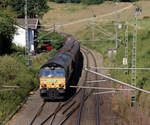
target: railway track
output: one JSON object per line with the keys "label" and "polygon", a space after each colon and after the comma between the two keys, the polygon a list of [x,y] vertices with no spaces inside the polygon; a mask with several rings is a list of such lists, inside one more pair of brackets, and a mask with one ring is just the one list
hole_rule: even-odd
{"label": "railway track", "polygon": [[[41,102],[39,104],[38,109],[36,108],[35,107],[36,111],[37,112],[33,111],[32,116],[30,114],[30,120],[29,118],[28,124],[24,123],[23,125],[74,125],[74,124],[79,125],[83,123],[83,117],[84,107],[88,102],[90,99],[94,97],[92,94],[95,91],[93,90],[78,89],[75,95],[71,98],[68,101],[59,103],[59,102],[52,103],[50,102],[42,102],[42,99]],[[92,55],[89,49],[85,48],[82,47],[82,52],[84,56],[84,64],[86,67],[90,66],[91,62],[96,66],[96,62],[92,61],[94,60],[96,61]],[[84,71],[82,79],[80,82],[80,85],[85,85],[88,83],[85,81],[96,79],[96,77],[94,74],[91,79],[90,77],[89,79],[90,74],[89,73]],[[91,117],[94,119],[94,121],[97,116],[96,110],[99,110],[98,107],[94,109],[95,105],[93,105],[92,108],[88,108],[95,111],[95,115]],[[16,125],[20,125],[20,123],[18,124],[14,124]],[[91,125],[96,125],[94,124],[88,124]],[[38,99],[40,98],[35,97]],[[90,55],[91,59],[89,57]],[[94,103],[96,101],[95,99]],[[32,112],[31,110],[30,112]],[[83,125],[85,125],[84,123]]]}
{"label": "railway track", "polygon": [[[61,125],[64,124],[64,123],[73,113],[74,112],[80,107],[80,103],[77,103],[75,97],[76,99],[76,96],[80,93],[81,89],[78,89],[76,93],[72,98],[67,101],[63,103],[59,103],[55,104],[58,105],[55,109],[53,113],[52,113],[42,121],[40,121],[42,122],[38,124],[40,125],[44,125],[48,123],[49,121],[49,125],[53,125],[56,117],[58,116],[56,115],[62,111],[63,116],[64,116],[62,120],[59,120],[61,121],[57,124]],[[34,116],[31,121],[29,125],[34,125],[35,122],[38,117],[40,117],[41,113],[43,110],[46,103],[47,102],[43,102]],[[84,81],[85,81],[87,77],[85,74],[85,78]],[[74,106],[75,105],[77,106]]]}
{"label": "railway track", "polygon": [[[91,50],[85,47],[82,47],[82,51],[87,59],[87,67],[89,67],[89,63],[90,61],[88,55],[90,54],[93,60],[95,67],[97,67],[97,64],[95,56]],[[84,99],[85,95],[85,91],[87,90],[83,89],[81,99],[81,104],[78,112],[76,125],[80,125],[81,122],[81,118],[84,105],[85,100]],[[100,100],[98,95],[97,94],[95,98],[96,104],[96,111],[95,109],[96,115],[96,125],[100,125],[100,111],[99,113],[100,109]],[[89,96],[95,91],[93,90],[90,91],[88,96]],[[98,81],[98,79],[97,75],[94,75],[96,81],[97,79]],[[87,76],[85,77],[88,77],[88,73],[86,73]],[[95,71],[97,72],[97,68]],[[88,78],[87,79],[88,81]]]}

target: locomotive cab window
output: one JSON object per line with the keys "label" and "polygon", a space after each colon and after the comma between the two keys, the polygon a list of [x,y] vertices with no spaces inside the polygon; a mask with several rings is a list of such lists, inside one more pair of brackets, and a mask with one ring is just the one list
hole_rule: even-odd
{"label": "locomotive cab window", "polygon": [[41,69],[40,72],[40,77],[65,77],[65,73],[64,69],[58,68],[54,68],[56,69]]}

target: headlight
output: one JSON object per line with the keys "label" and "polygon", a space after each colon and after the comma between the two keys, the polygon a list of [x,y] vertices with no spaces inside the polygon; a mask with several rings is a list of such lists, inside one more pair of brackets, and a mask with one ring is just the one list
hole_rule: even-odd
{"label": "headlight", "polygon": [[60,89],[61,88],[64,88],[64,84],[59,84]]}
{"label": "headlight", "polygon": [[42,88],[46,88],[48,86],[46,84],[42,84],[41,86]]}

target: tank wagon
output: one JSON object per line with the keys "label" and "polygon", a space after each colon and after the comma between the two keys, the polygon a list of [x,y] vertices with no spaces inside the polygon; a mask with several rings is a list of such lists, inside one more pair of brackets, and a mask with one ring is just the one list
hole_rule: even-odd
{"label": "tank wagon", "polygon": [[51,101],[64,101],[68,99],[74,95],[77,89],[69,87],[72,85],[77,85],[77,84],[82,73],[83,63],[83,56],[80,50],[80,45],[78,41],[71,35],[66,34],[64,33],[60,33],[65,39],[65,41],[63,45],[59,50],[57,54],[46,62],[45,64],[41,66],[39,73],[40,87],[40,94],[43,99]]}

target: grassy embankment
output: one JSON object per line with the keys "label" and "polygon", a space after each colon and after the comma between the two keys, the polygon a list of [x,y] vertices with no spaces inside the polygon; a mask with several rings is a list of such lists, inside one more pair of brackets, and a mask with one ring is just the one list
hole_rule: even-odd
{"label": "grassy embankment", "polygon": [[[95,31],[95,39],[102,39],[98,41],[85,41],[81,42],[81,44],[86,46],[99,52],[104,55],[104,66],[109,67],[126,67],[126,66],[122,64],[124,55],[125,57],[125,49],[124,36],[125,30],[124,26],[121,30],[118,31],[119,37],[120,40],[121,38],[121,41],[117,50],[117,54],[115,57],[109,58],[108,57],[108,48],[115,48],[115,40],[106,40],[109,39],[108,34],[112,33],[113,35],[111,36],[115,36],[114,24],[110,23],[106,23],[108,24],[97,24],[97,27],[101,26],[102,29],[98,31],[99,30]],[[135,123],[135,125],[139,124],[144,125],[149,122],[150,105],[149,104],[149,96],[143,93],[137,92],[138,96],[137,97],[139,101],[139,106],[136,107],[132,113],[131,111],[130,104],[130,100],[129,96],[126,98],[123,97],[122,94],[117,94],[117,96],[114,96],[114,100],[115,100],[114,104],[114,108],[115,112],[119,112],[119,114],[125,118],[126,123],[130,124],[133,120]],[[138,31],[137,53],[137,67],[150,67],[150,60],[149,62],[150,56],[150,48],[149,44],[150,38],[150,30],[148,30],[150,26],[148,22],[149,22],[149,18],[144,20],[139,20],[138,22],[143,28]],[[139,71],[138,69],[137,74],[137,87],[147,89],[145,90],[150,90],[150,83],[149,85],[150,80],[149,77],[150,71]],[[112,77],[128,83],[131,83],[131,71],[111,70],[110,73]],[[91,31],[91,27],[87,27],[87,28],[77,33],[78,38],[83,38],[88,40],[92,38]],[[128,54],[129,58],[128,62],[128,66],[131,67],[131,58],[132,40],[133,36],[132,35],[133,31],[133,27],[129,25],[129,43]],[[135,122],[138,117],[141,117],[142,122],[139,121],[141,120],[137,120],[137,122]],[[104,29],[106,34],[101,33]],[[119,87],[116,83],[114,86],[118,86]],[[128,93],[129,95],[132,93]],[[132,114],[136,113],[136,115]]]}
{"label": "grassy embankment", "polygon": [[[101,31],[95,31],[95,39],[102,39],[94,42],[92,41],[85,41],[80,43],[82,44],[96,50],[104,55],[105,63],[104,65],[106,66],[125,67],[127,67],[122,64],[122,59],[124,58],[125,54],[125,49],[124,36],[125,28],[121,29],[118,33],[119,33],[119,39],[121,39],[121,41],[118,48],[116,57],[115,57],[112,59],[108,59],[108,48],[115,48],[115,40],[114,38],[115,34],[114,28],[114,24],[110,23],[107,24],[100,27],[103,28]],[[149,56],[150,58],[150,48],[149,44],[150,36],[150,31],[146,29],[146,30],[143,29],[138,32],[137,52],[137,67],[150,67]],[[148,84],[150,81],[149,77],[149,71],[137,71],[137,83],[139,88],[142,80],[145,79],[144,84],[144,88],[150,90],[150,85]],[[111,72],[114,77],[120,76],[118,78],[123,81],[130,83],[130,71],[129,74],[126,74],[125,71],[114,71],[112,72]],[[129,26],[129,46],[128,50],[129,56],[128,54],[129,58],[128,64],[130,68],[131,66],[131,55],[132,43],[132,39],[133,27]],[[84,33],[83,35],[83,31],[80,31],[78,34],[77,32],[77,36],[85,39],[90,40],[92,35],[91,34],[91,28],[86,28]],[[106,35],[101,32],[104,29],[113,34],[111,38],[112,39],[114,39],[114,40],[107,40],[108,36],[108,34]],[[145,28],[150,27],[146,24],[148,21],[148,19],[147,19],[143,21],[139,21],[141,25],[142,24],[145,24]]]}
{"label": "grassy embankment", "polygon": [[49,58],[52,53],[44,53],[46,54],[42,54],[38,57],[34,57],[33,60],[33,66],[31,67],[27,67],[25,64],[25,59],[23,55],[14,54],[10,55],[0,56],[0,85],[17,86],[15,85],[20,86],[20,88],[7,90],[8,89],[2,88],[0,90],[0,119],[1,123],[6,118],[12,113],[17,110],[17,108],[24,100],[28,95],[29,97],[29,92],[38,86],[37,75],[39,67]]}
{"label": "grassy embankment", "polygon": [[[24,49],[19,47],[14,47],[13,52],[12,54],[8,55],[0,56],[0,86],[8,85],[9,86],[19,86],[20,88],[13,89],[11,88],[10,90],[6,88],[1,88],[0,91],[0,123],[6,119],[7,118],[8,119],[10,114],[11,114],[16,111],[18,107],[26,98],[26,97],[30,95],[30,91],[31,91],[37,87],[38,87],[38,73],[40,66],[44,63],[58,51],[54,49],[50,52],[46,53],[42,53],[38,55],[31,57],[33,62],[33,65],[31,66],[26,66],[26,59],[24,55]],[[45,40],[49,40],[53,41],[51,43],[55,48],[59,48],[63,42],[63,38],[55,33],[51,33],[53,34],[48,34],[45,38]],[[43,35],[45,36],[45,33],[41,33],[39,37],[40,37]]]}

